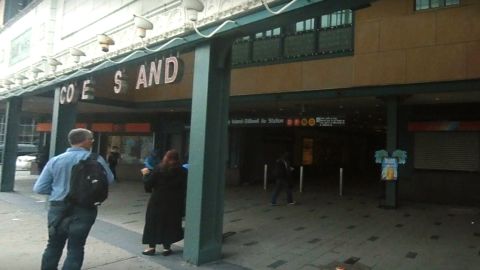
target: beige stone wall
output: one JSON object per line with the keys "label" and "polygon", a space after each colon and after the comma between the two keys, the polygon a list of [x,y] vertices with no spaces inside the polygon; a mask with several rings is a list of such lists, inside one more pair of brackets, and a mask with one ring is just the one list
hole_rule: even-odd
{"label": "beige stone wall", "polygon": [[290,91],[316,90],[362,86],[370,86],[458,80],[480,78],[480,0],[461,0],[461,6],[414,12],[414,0],[380,0],[373,3],[371,7],[360,10],[355,14],[355,45],[354,56],[267,66],[235,69],[232,73],[231,91],[233,95],[241,95]]}
{"label": "beige stone wall", "polygon": [[[387,85],[458,80],[480,78],[480,0],[461,0],[461,6],[417,12],[413,10],[415,0],[378,0],[369,8],[363,9],[355,13],[355,48],[353,56],[333,58],[276,65],[270,65],[233,69],[231,80],[231,95],[241,95],[346,88],[350,87]],[[139,90],[133,90],[136,74],[129,74],[131,86],[128,95],[116,95],[112,98],[138,102],[186,99],[191,98],[191,93],[193,78],[194,52],[180,55],[184,63],[184,72],[181,82]],[[111,98],[113,74],[108,74],[109,82],[103,87],[109,91],[97,94]]]}

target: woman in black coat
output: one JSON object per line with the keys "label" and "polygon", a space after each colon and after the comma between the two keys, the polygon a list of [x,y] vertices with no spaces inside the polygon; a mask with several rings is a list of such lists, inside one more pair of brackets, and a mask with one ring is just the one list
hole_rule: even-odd
{"label": "woman in black coat", "polygon": [[179,155],[176,150],[170,150],[164,156],[162,162],[151,171],[147,168],[141,169],[144,176],[144,184],[147,192],[152,192],[147,208],[145,225],[143,234],[142,243],[150,246],[141,253],[147,255],[154,255],[156,251],[155,248],[157,244],[162,244],[164,248],[162,254],[166,256],[172,253],[170,248],[172,243],[182,240],[184,236],[182,225],[182,218],[185,212],[185,203],[187,176],[187,171],[180,166]]}

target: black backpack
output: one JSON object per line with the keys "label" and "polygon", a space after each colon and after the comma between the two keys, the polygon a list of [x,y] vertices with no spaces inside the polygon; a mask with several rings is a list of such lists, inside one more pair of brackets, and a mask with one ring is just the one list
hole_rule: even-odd
{"label": "black backpack", "polygon": [[70,190],[67,198],[72,204],[84,207],[92,207],[100,205],[108,196],[108,184],[107,174],[104,168],[97,160],[98,154],[91,153],[89,157],[84,160],[80,160],[77,164],[72,167],[70,182]]}

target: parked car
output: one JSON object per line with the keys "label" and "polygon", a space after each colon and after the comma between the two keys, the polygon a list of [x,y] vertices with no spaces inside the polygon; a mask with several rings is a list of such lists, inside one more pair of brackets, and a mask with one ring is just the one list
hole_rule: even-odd
{"label": "parked car", "polygon": [[30,155],[26,155],[18,156],[16,160],[16,170],[31,170],[32,164],[32,163],[36,162],[37,156],[37,154],[28,154]]}
{"label": "parked car", "polygon": [[[21,156],[35,154],[38,152],[38,148],[36,145],[32,144],[18,144],[17,147],[17,156]],[[0,163],[3,163],[3,156],[4,146],[2,143],[0,146]]]}

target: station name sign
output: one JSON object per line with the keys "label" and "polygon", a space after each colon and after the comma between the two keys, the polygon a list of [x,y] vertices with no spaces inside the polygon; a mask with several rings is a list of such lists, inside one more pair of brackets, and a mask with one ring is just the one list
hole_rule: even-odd
{"label": "station name sign", "polygon": [[[135,89],[139,90],[158,85],[174,83],[180,81],[183,73],[183,66],[181,60],[174,56],[163,59],[151,61],[149,63],[142,64],[137,68],[135,84]],[[60,104],[66,104],[75,103],[79,100],[91,100],[95,98],[96,86],[93,79],[86,79],[80,82],[71,82],[58,88],[59,89],[60,95],[59,100]],[[114,94],[121,94],[125,93],[129,90],[131,83],[129,81],[125,70],[119,69],[114,73],[112,90]]]}

